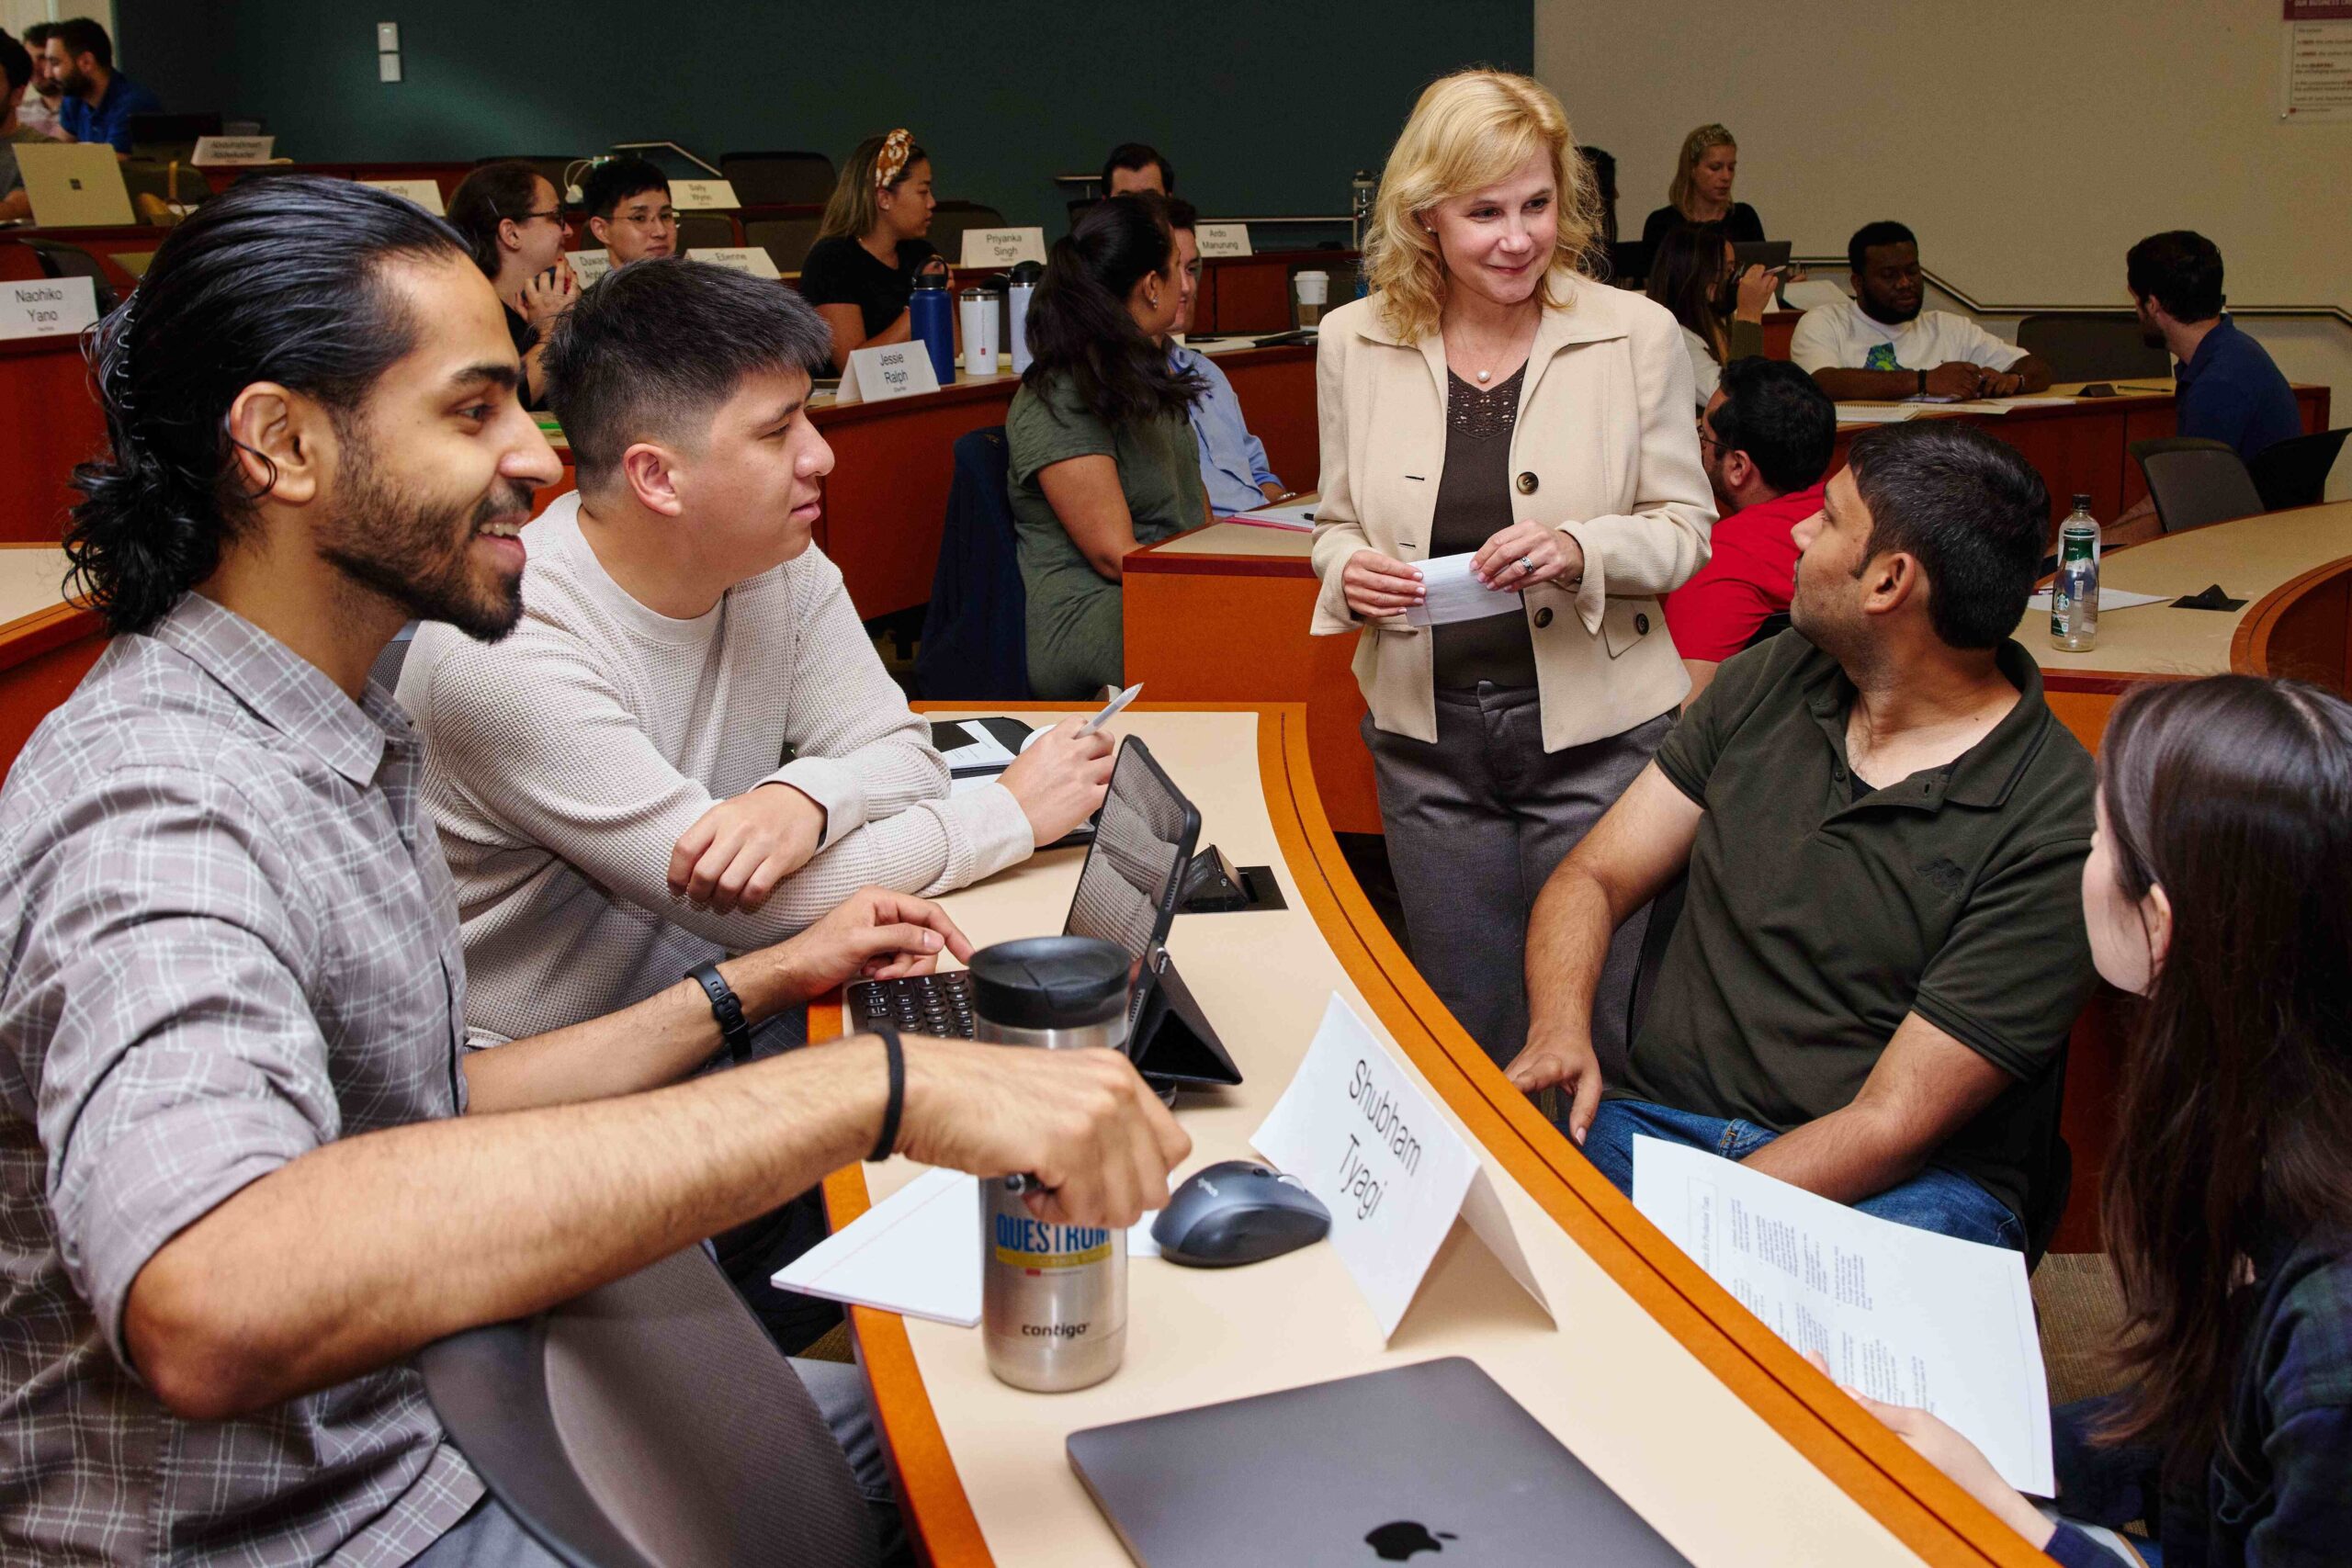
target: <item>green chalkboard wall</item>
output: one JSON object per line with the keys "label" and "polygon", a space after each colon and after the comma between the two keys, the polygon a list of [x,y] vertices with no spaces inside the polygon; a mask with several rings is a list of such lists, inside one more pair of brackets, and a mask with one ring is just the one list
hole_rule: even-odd
{"label": "green chalkboard wall", "polygon": [[[169,108],[259,115],[295,160],[463,160],[493,153],[588,153],[618,140],[673,139],[707,158],[730,150],[808,147],[840,160],[862,136],[906,124],[933,154],[941,196],[989,203],[1020,222],[1059,221],[1051,175],[1097,166],[1111,144],[1129,138],[1156,143],[1177,164],[1181,191],[1211,213],[1344,212],[1351,171],[1378,164],[1420,86],[1435,74],[1472,62],[1530,70],[1533,45],[1530,0],[1284,0],[1282,4],[1107,5],[952,5],[841,0],[827,6],[709,0],[689,5],[561,0],[495,5],[478,0],[117,0],[119,56],[127,72],[160,92]],[[405,81],[379,84],[374,23],[400,23]]]}

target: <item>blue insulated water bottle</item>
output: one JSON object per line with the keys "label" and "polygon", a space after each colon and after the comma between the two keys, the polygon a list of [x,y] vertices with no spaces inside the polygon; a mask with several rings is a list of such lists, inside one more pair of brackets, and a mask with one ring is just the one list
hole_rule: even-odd
{"label": "blue insulated water bottle", "polygon": [[954,344],[955,302],[944,268],[924,272],[916,278],[910,303],[911,337],[924,344],[941,387],[954,384],[956,372]]}

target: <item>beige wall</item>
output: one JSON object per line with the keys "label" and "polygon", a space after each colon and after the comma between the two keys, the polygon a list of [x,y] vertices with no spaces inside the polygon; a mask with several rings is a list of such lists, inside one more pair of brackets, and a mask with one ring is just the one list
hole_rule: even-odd
{"label": "beige wall", "polygon": [[2191,227],[2211,235],[2225,252],[2230,296],[2243,303],[2352,302],[2352,123],[2290,128],[2278,124],[2279,0],[1884,0],[1871,6],[1821,0],[1680,0],[1634,7],[1589,0],[1533,0],[1537,73],[1563,97],[1580,140],[1607,147],[1620,159],[1621,229],[1661,204],[1682,134],[1699,122],[1722,121],[1740,139],[1739,196],[1758,208],[1771,237],[1792,239],[1802,254],[1838,252],[1860,221],[1894,216],[1918,230],[1927,263],[1988,304],[2121,303],[2122,253],[2133,240],[2160,228]]}
{"label": "beige wall", "polygon": [[[1682,136],[1697,123],[1722,121],[1740,141],[1737,196],[1757,208],[1771,238],[1792,240],[1800,254],[1838,254],[1860,222],[1891,216],[1915,228],[1928,265],[1990,305],[2126,305],[2122,255],[2133,241],[2160,228],[2192,227],[2213,238],[2225,254],[2228,297],[2237,304],[2330,304],[2352,310],[2352,124],[2288,127],[2278,122],[2281,5],[2276,0],[1889,0],[1874,6],[1791,0],[1761,6],[1727,0],[1671,0],[1635,8],[1589,0],[1533,0],[1536,72],[1564,100],[1579,141],[1606,147],[1619,159],[1620,232],[1634,238],[1646,213],[1662,203]],[[2290,378],[2334,387],[2333,424],[2352,423],[2352,327],[2327,319],[2246,322]],[[2332,476],[2331,495],[2352,496],[2352,453]],[[2016,318],[1989,315],[1987,327],[2013,337]]]}

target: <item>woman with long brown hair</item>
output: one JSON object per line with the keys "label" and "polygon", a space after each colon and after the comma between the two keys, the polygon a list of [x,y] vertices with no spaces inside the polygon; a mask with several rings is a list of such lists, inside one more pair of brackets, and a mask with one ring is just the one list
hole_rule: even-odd
{"label": "woman with long brown hair", "polygon": [[[2339,1563],[2352,1559],[2352,704],[2306,685],[2235,676],[2141,687],[2119,704],[2103,739],[2095,845],[2084,869],[2084,904],[2094,957],[2106,979],[2145,998],[2125,1064],[2117,1140],[2105,1171],[2101,1214],[2128,1315],[2120,1358],[2137,1379],[2124,1393],[2055,1413],[2059,1507],[2066,1516],[2110,1525],[2143,1517],[2154,1525],[2163,1567]],[[1974,1448],[1931,1415],[1863,1401],[1890,1427],[2058,1562],[2111,1562],[2079,1529],[2049,1519],[1999,1479]]]}
{"label": "woman with long brown hair", "polygon": [[825,321],[832,337],[834,367],[843,367],[855,348],[907,342],[911,334],[909,303],[917,276],[937,254],[926,238],[935,208],[931,160],[907,130],[901,129],[860,142],[844,166],[820,221],[820,236],[802,261],[800,291]]}

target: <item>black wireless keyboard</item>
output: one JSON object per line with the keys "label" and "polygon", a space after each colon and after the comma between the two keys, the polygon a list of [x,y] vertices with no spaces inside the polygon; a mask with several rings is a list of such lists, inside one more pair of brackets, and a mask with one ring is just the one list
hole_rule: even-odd
{"label": "black wireless keyboard", "polygon": [[878,982],[861,982],[850,987],[844,998],[850,1029],[854,1032],[873,1021],[889,1022],[901,1031],[947,1038],[977,1038],[968,973],[961,970]]}

